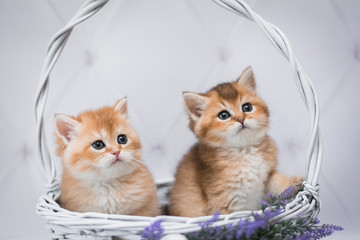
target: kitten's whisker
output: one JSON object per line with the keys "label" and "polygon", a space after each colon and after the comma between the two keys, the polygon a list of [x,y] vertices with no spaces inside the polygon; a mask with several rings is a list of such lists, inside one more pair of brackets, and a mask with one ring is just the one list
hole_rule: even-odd
{"label": "kitten's whisker", "polygon": [[135,159],[133,159],[129,162],[133,162],[140,163],[145,166],[145,165],[142,161]]}

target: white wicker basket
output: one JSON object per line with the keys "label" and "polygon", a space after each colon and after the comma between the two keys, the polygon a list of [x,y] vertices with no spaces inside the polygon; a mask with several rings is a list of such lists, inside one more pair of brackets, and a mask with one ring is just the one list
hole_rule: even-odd
{"label": "white wicker basket", "polygon": [[[49,180],[46,186],[46,195],[42,196],[37,207],[37,213],[46,219],[48,226],[51,230],[51,238],[56,239],[112,239],[112,236],[119,236],[125,239],[140,239],[143,229],[158,219],[163,219],[162,226],[165,234],[176,233],[186,233],[200,230],[198,222],[210,219],[212,216],[207,216],[195,218],[175,217],[170,216],[146,217],[92,213],[78,213],[69,211],[60,207],[55,200],[59,197],[60,184],[54,162],[50,157],[44,134],[44,111],[48,94],[49,76],[72,30],[76,25],[90,17],[103,7],[110,0],[87,0],[72,19],[50,41],[40,80],[39,87],[36,97],[35,110],[37,124],[38,144],[42,165],[46,176]],[[290,62],[297,85],[309,113],[310,118],[311,136],[306,170],[307,178],[303,191],[299,192],[293,201],[285,206],[281,214],[276,216],[277,220],[291,219],[295,218],[301,213],[304,218],[317,217],[320,207],[318,179],[322,160],[322,147],[319,132],[319,106],[315,91],[309,78],[298,62],[286,37],[279,28],[266,21],[253,11],[249,7],[243,0],[212,0],[231,11],[256,23],[272,43],[286,58]],[[221,215],[216,222],[217,226],[236,222],[252,213],[248,211],[244,212],[237,212],[227,215]],[[171,181],[165,181],[157,184],[160,190],[171,186]]]}

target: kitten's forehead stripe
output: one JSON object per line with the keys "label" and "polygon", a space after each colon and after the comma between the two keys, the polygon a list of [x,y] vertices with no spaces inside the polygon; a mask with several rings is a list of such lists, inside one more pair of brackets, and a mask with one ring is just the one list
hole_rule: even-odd
{"label": "kitten's forehead stripe", "polygon": [[239,94],[235,87],[230,83],[224,83],[218,85],[209,91],[216,91],[219,96],[224,99],[229,100],[233,100],[237,99]]}
{"label": "kitten's forehead stripe", "polygon": [[94,131],[93,130],[92,135],[96,137],[95,138],[101,139],[102,137],[99,133],[98,131]]}
{"label": "kitten's forehead stripe", "polygon": [[105,129],[101,129],[101,134],[104,139],[107,135],[107,133]]}

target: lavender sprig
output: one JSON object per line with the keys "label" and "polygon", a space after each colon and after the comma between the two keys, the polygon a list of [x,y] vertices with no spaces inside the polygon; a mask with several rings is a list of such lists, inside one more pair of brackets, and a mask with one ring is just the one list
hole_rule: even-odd
{"label": "lavender sprig", "polygon": [[161,224],[163,220],[161,219],[154,221],[151,225],[145,228],[142,234],[141,239],[144,240],[159,240],[162,236],[164,231],[161,226]]}
{"label": "lavender sprig", "polygon": [[216,212],[216,214],[215,212],[211,219],[207,220],[208,221],[200,222],[198,223],[202,230],[203,229],[207,227],[217,221],[218,218],[220,214],[220,212]]}
{"label": "lavender sprig", "polygon": [[296,239],[299,240],[308,240],[319,239],[324,238],[331,235],[336,231],[342,231],[344,230],[342,227],[334,225],[328,224],[323,224],[322,226],[318,226],[314,225],[309,228],[308,231],[303,234],[299,235]]}
{"label": "lavender sprig", "polygon": [[283,221],[275,224],[270,221],[272,218],[282,213],[284,206],[289,203],[295,189],[292,185],[278,196],[268,194],[268,201],[261,201],[260,204],[261,214],[254,213],[246,219],[242,219],[236,224],[229,224],[220,228],[218,227],[212,228],[211,224],[215,222],[218,218],[218,213],[215,214],[213,218],[203,223],[199,223],[202,229],[198,232],[191,233],[186,235],[189,240],[197,240],[201,239],[212,240],[234,240],[259,239],[278,240],[282,239],[311,240],[320,239],[330,235],[337,231],[343,231],[342,227],[327,224],[319,226],[319,219],[313,219],[309,221],[302,220],[301,214],[297,220],[289,221]]}
{"label": "lavender sprig", "polygon": [[292,195],[293,194],[295,189],[294,186],[291,186],[286,189],[280,194],[279,199],[286,200],[290,199]]}
{"label": "lavender sprig", "polygon": [[[327,224],[319,225],[320,221],[317,219],[311,219],[306,221],[299,215],[298,219],[273,223],[271,219],[283,212],[283,207],[290,202],[294,187],[289,187],[277,197],[268,193],[268,202],[264,201],[260,202],[261,213],[254,213],[250,216],[244,219],[240,219],[237,223],[231,223],[224,226],[212,226],[218,220],[220,213],[216,212],[211,219],[198,223],[202,230],[186,234],[187,240],[248,240],[246,239],[257,240],[261,239],[274,240],[286,239],[291,240],[317,240],[328,236],[337,231],[341,231],[344,229],[339,226]],[[142,235],[142,240],[159,240],[162,236],[164,231],[161,226],[162,220],[157,220],[148,227],[145,228]]]}

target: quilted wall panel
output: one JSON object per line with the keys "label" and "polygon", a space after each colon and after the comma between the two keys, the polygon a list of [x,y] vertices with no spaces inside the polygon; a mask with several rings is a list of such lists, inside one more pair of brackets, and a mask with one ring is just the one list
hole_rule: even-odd
{"label": "quilted wall panel", "polygon": [[[52,75],[52,80],[45,118],[48,143],[55,161],[60,161],[54,153],[53,117],[55,113],[75,114],[86,109],[112,104],[121,97],[128,96],[132,122],[142,138],[144,161],[157,179],[171,177],[181,156],[196,140],[187,128],[187,120],[182,104],[181,91],[202,92],[218,83],[235,79],[245,67],[252,65],[257,79],[260,93],[268,104],[271,111],[271,135],[276,141],[280,150],[279,168],[290,175],[304,174],[309,129],[306,110],[298,94],[287,62],[268,41],[254,24],[220,7],[208,0],[131,0],[112,0],[101,11],[75,29]],[[360,225],[357,217],[360,213],[357,203],[360,197],[359,188],[354,185],[359,182],[360,128],[359,92],[360,60],[360,3],[355,0],[286,1],[282,0],[260,1],[250,0],[249,5],[262,16],[282,29],[288,37],[301,63],[312,79],[317,90],[321,105],[321,128],[324,144],[324,160],[320,179],[322,204],[320,219],[324,222],[342,225],[347,231],[336,236],[346,239],[356,239]],[[0,239],[48,239],[48,234],[43,221],[34,212],[38,197],[44,193],[45,180],[41,171],[36,150],[33,105],[39,74],[44,57],[47,43],[51,36],[71,18],[83,0],[1,0],[0,5],[0,121]]]}

